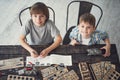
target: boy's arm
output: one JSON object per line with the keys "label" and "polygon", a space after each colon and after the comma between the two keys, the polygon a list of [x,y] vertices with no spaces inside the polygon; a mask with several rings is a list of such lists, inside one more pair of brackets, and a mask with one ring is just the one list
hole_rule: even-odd
{"label": "boy's arm", "polygon": [[71,38],[70,45],[76,46],[74,45],[81,44],[79,42],[74,39],[72,39]]}
{"label": "boy's arm", "polygon": [[25,40],[25,36],[23,35],[21,35],[20,38],[20,43],[22,46],[24,48],[29,52],[32,57],[37,57],[38,55],[36,51],[29,46]]}
{"label": "boy's arm", "polygon": [[110,56],[110,47],[111,47],[109,38],[107,38],[104,40],[105,44],[107,45],[101,48],[106,50],[106,51],[104,55],[102,56],[106,57]]}
{"label": "boy's arm", "polygon": [[58,35],[57,36],[53,44],[52,44],[41,52],[40,55],[42,57],[46,57],[48,54],[50,52],[54,49],[58,47],[62,41],[62,38],[60,34]]}

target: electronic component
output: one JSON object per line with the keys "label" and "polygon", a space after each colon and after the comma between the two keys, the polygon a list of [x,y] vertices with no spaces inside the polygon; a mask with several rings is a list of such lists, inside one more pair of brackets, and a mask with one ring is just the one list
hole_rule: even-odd
{"label": "electronic component", "polygon": [[7,80],[35,80],[35,78],[34,77],[26,76],[13,75],[8,75]]}
{"label": "electronic component", "polygon": [[77,75],[74,71],[75,70],[68,71],[68,69],[64,66],[63,65],[63,64],[59,65],[54,65],[47,68],[41,70],[42,76],[43,76],[43,80],[79,80],[79,77]]}
{"label": "electronic component", "polygon": [[86,62],[80,62],[79,65],[80,72],[81,74],[82,80],[92,80],[92,78],[90,72],[90,71]]}
{"label": "electronic component", "polygon": [[[55,65],[51,66],[41,70],[41,73],[44,79],[50,78],[52,76],[57,77],[58,76],[66,72],[68,72],[68,71],[66,67],[62,65],[63,66],[58,65]],[[56,76],[54,76],[54,75],[55,75]]]}
{"label": "electronic component", "polygon": [[111,67],[108,72],[104,75],[103,80],[118,80],[119,77],[120,79],[120,73],[119,73],[116,71],[114,71],[116,70]]}
{"label": "electronic component", "polygon": [[105,49],[93,48],[89,48],[91,49],[87,49],[88,55],[101,55],[105,53]]}
{"label": "electronic component", "polygon": [[72,71],[67,72],[55,80],[79,80],[79,78],[77,74],[76,74],[74,70],[70,70]]}
{"label": "electronic component", "polygon": [[24,61],[23,57],[20,57],[16,58],[8,59],[0,60],[0,70],[3,70],[15,68],[24,67]]}
{"label": "electronic component", "polygon": [[28,64],[27,66],[20,70],[18,70],[18,74],[21,75],[23,74],[28,75],[37,75],[37,71],[35,67],[32,63]]}
{"label": "electronic component", "polygon": [[[101,61],[101,62],[90,64],[90,68],[92,73],[94,76],[93,76],[95,80],[102,80],[102,79],[111,68],[115,68],[115,65],[111,64],[110,61]],[[106,78],[106,80],[107,80],[107,79]],[[109,79],[108,78],[108,80],[109,80]]]}

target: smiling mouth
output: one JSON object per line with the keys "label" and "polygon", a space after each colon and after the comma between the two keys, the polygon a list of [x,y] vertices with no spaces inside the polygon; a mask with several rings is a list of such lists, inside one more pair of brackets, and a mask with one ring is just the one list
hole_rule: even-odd
{"label": "smiling mouth", "polygon": [[40,22],[36,24],[41,25],[44,23]]}

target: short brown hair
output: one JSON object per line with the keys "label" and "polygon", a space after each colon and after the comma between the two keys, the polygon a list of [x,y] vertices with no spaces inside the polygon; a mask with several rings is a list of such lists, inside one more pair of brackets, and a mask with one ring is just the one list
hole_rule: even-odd
{"label": "short brown hair", "polygon": [[95,27],[96,20],[94,16],[93,15],[89,13],[86,13],[80,16],[80,21],[78,22],[83,22],[81,21],[87,22],[91,25],[93,25]]}
{"label": "short brown hair", "polygon": [[31,16],[33,14],[39,14],[43,13],[46,17],[47,19],[46,20],[50,19],[49,18],[49,12],[48,8],[45,4],[41,2],[38,2],[36,3],[31,6],[30,12]]}

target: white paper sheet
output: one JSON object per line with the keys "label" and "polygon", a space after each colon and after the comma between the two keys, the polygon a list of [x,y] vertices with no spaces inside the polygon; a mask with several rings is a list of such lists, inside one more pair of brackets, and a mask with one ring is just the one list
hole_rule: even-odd
{"label": "white paper sheet", "polygon": [[62,63],[66,66],[71,66],[72,64],[72,60],[71,55],[62,55],[52,54],[49,56],[44,57],[46,58],[42,58],[40,57],[34,58],[30,56],[27,57],[26,60],[27,63],[25,64],[29,64],[31,62],[33,64],[35,64],[35,66],[47,66],[51,64],[61,64]]}

